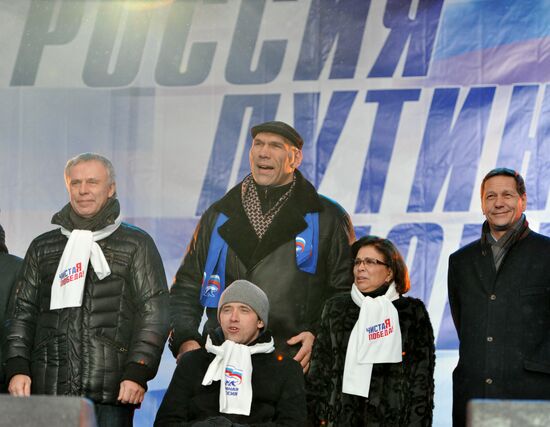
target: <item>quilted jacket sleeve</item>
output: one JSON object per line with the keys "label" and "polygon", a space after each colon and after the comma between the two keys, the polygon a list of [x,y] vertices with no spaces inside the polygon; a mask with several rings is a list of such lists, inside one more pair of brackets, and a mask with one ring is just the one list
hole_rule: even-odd
{"label": "quilted jacket sleeve", "polygon": [[145,235],[143,244],[139,245],[133,255],[130,271],[139,312],[132,337],[123,378],[132,380],[141,384],[153,378],[156,374],[169,330],[169,316],[168,311],[169,299],[165,273],[161,258],[155,244],[150,236]]}
{"label": "quilted jacket sleeve", "polygon": [[39,310],[39,296],[40,274],[37,261],[37,250],[35,242],[32,242],[27,252],[21,268],[21,272],[8,307],[9,316],[5,323],[6,333],[6,346],[5,359],[7,363],[6,368],[6,382],[15,374],[30,375],[30,361],[33,342]]}

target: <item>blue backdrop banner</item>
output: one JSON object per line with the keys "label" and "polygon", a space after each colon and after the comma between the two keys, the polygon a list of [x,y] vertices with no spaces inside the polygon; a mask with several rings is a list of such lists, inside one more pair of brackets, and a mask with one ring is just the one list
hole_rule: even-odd
{"label": "blue backdrop banner", "polygon": [[[436,409],[435,426],[450,425],[450,371],[456,361],[457,341],[447,302],[446,281],[448,255],[479,236],[482,221],[478,191],[483,174],[497,165],[518,169],[526,178],[529,222],[533,229],[549,235],[550,221],[546,212],[550,187],[550,32],[550,0],[148,0],[107,1],[49,0],[0,0],[2,44],[0,70],[0,220],[7,233],[8,248],[22,257],[33,237],[51,228],[50,217],[67,201],[62,172],[66,159],[84,151],[96,151],[112,159],[117,171],[117,188],[125,220],[146,229],[157,242],[171,283],[200,214],[248,173],[249,127],[265,120],[283,120],[293,125],[305,139],[302,173],[324,194],[338,201],[351,215],[358,235],[370,233],[388,237],[398,244],[412,273],[412,295],[423,299],[429,311],[437,338]],[[158,377],[150,383],[146,401],[136,417],[136,425],[150,425],[176,363],[166,351]]]}

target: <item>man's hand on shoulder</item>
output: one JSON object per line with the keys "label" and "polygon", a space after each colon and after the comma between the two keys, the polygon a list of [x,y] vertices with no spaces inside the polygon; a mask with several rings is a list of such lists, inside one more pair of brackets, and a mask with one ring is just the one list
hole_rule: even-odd
{"label": "man's hand on shoulder", "polygon": [[301,342],[301,347],[293,359],[297,361],[301,364],[304,373],[307,373],[309,366],[314,341],[315,337],[311,332],[305,331],[295,336],[290,338],[286,343],[290,345],[295,345]]}
{"label": "man's hand on shoulder", "polygon": [[8,390],[10,395],[15,396],[30,396],[31,392],[31,379],[29,376],[22,374],[17,374],[12,377],[9,383]]}
{"label": "man's hand on shoulder", "polygon": [[176,359],[178,363],[184,353],[201,348],[200,344],[197,341],[193,340],[188,340],[181,344],[180,348],[179,349],[177,359]]}
{"label": "man's hand on shoulder", "polygon": [[120,383],[120,389],[119,394],[117,400],[124,404],[140,404],[144,398],[145,390],[142,386],[135,382],[130,380],[125,380]]}

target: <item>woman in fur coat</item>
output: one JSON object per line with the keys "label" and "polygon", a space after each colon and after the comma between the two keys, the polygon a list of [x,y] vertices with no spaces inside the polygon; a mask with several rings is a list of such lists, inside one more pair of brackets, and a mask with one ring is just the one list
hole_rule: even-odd
{"label": "woman in fur coat", "polygon": [[310,421],[313,426],[431,426],[433,409],[435,352],[433,330],[424,304],[418,298],[402,297],[410,288],[408,271],[402,256],[389,240],[373,236],[365,236],[352,245],[354,283],[351,292],[334,296],[325,305],[322,316],[321,325],[315,344],[307,380],[308,400]]}

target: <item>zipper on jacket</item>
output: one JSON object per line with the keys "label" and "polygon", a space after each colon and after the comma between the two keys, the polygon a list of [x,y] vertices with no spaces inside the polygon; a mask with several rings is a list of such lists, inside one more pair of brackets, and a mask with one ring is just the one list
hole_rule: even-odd
{"label": "zipper on jacket", "polygon": [[102,335],[96,334],[96,338],[100,341],[117,350],[120,352],[128,352],[128,349],[121,344],[109,338]]}

